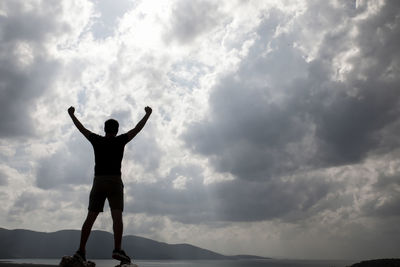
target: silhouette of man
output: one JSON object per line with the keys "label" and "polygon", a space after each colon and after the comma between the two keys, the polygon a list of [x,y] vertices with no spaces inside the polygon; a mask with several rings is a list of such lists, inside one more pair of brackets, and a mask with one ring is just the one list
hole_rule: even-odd
{"label": "silhouette of man", "polygon": [[123,225],[122,215],[124,202],[123,201],[123,183],[121,179],[121,164],[125,145],[135,137],[142,129],[153,111],[149,106],[145,107],[145,115],[134,128],[124,134],[117,136],[119,124],[116,120],[112,119],[107,120],[104,126],[105,136],[101,136],[93,133],[83,126],[74,114],[75,108],[71,106],[68,110],[70,116],[77,129],[89,140],[93,147],[95,158],[94,179],[92,188],[90,194],[88,212],[85,222],[83,224],[81,232],[80,245],[74,257],[82,261],[86,261],[86,244],[90,234],[93,225],[99,213],[103,211],[105,201],[107,198],[110,206],[113,223],[114,241],[114,249],[112,254],[112,258],[124,262],[131,262],[131,260],[121,248]]}

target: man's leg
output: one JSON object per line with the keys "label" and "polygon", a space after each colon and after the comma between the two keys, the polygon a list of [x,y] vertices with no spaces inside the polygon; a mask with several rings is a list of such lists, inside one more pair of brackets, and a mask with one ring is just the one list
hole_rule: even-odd
{"label": "man's leg", "polygon": [[100,212],[89,211],[87,215],[87,217],[82,227],[81,234],[80,245],[79,250],[83,252],[87,251],[86,250],[86,244],[88,239],[93,225],[99,213]]}
{"label": "man's leg", "polygon": [[128,261],[130,264],[131,260],[130,257],[126,255],[126,254],[121,248],[122,237],[123,229],[122,210],[116,209],[112,209],[111,212],[112,217],[113,221],[114,239],[114,244],[115,248],[113,252],[112,257],[117,260],[127,263]]}
{"label": "man's leg", "polygon": [[115,210],[111,210],[112,219],[113,221],[114,241],[114,246],[115,250],[121,250],[122,237],[123,231],[123,227],[122,210],[118,210],[114,209]]}
{"label": "man's leg", "polygon": [[123,200],[123,186],[122,182],[114,183],[110,188],[110,193],[109,191],[108,199],[111,211],[111,215],[113,220],[114,242],[114,250],[112,254],[112,258],[119,260],[126,263],[131,262],[131,260],[121,248],[123,229],[123,224],[122,213],[124,205]]}

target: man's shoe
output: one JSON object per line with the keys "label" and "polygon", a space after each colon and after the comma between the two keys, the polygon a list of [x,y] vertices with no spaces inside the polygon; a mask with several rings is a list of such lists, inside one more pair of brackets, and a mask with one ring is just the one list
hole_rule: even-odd
{"label": "man's shoe", "polygon": [[73,257],[77,259],[82,262],[86,262],[86,257],[85,252],[79,250],[77,251],[76,252]]}
{"label": "man's shoe", "polygon": [[131,263],[131,261],[130,257],[126,255],[126,253],[122,250],[114,250],[112,254],[112,258],[120,261],[126,263]]}

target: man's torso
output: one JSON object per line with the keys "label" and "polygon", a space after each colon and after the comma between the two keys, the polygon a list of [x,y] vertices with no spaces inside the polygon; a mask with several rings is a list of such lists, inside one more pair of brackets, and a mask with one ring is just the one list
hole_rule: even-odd
{"label": "man's torso", "polygon": [[123,156],[125,146],[128,140],[127,134],[123,134],[115,137],[106,137],[100,136],[96,134],[91,134],[88,138],[92,145],[94,150],[95,158],[95,176],[114,175],[121,175],[121,164]]}

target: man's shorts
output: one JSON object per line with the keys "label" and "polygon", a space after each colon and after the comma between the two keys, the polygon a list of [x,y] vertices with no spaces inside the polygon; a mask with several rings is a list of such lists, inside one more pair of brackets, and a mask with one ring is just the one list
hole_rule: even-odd
{"label": "man's shorts", "polygon": [[120,176],[95,176],[93,183],[92,189],[90,193],[88,210],[95,212],[103,212],[104,205],[106,199],[108,199],[109,205],[111,210],[119,210],[123,211],[124,204],[123,201],[123,189],[124,187]]}

